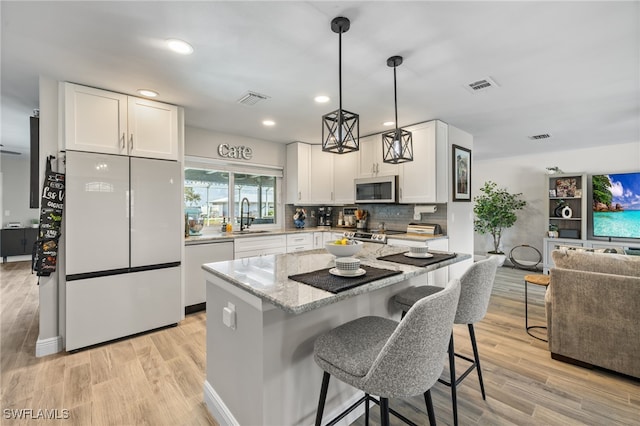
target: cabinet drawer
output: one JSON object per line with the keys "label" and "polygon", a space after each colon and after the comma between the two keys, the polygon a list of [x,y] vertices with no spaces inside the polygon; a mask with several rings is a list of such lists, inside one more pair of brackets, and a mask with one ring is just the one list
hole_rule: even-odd
{"label": "cabinet drawer", "polygon": [[239,252],[254,252],[259,254],[268,249],[279,250],[283,253],[286,249],[286,235],[273,235],[271,236],[238,238],[233,242],[237,259]]}
{"label": "cabinet drawer", "polygon": [[312,233],[299,233],[295,234],[287,234],[287,253],[298,252],[300,251],[311,250],[314,248],[313,235]]}

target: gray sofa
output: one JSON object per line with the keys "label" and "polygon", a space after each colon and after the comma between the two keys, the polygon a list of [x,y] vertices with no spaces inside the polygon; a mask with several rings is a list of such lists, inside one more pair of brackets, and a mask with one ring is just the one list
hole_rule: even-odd
{"label": "gray sofa", "polygon": [[640,256],[630,256],[619,254],[610,254],[561,249],[551,253],[555,266],[550,272],[550,282],[545,297],[549,342],[552,358],[584,365],[597,366],[635,377],[640,379]]}

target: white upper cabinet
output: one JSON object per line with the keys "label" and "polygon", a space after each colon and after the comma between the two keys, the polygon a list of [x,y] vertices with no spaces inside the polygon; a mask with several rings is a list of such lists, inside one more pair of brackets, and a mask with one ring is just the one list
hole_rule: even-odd
{"label": "white upper cabinet", "polygon": [[178,160],[178,110],[176,106],[69,83],[64,83],[65,114],[65,149],[70,150],[173,160]]}
{"label": "white upper cabinet", "polygon": [[127,134],[127,96],[98,89],[71,84],[65,84],[65,148],[71,150],[112,154],[127,154],[126,138]]}
{"label": "white upper cabinet", "polygon": [[342,154],[338,155],[333,153],[333,184],[334,204],[353,204],[355,199],[354,188],[354,180],[357,176],[359,155],[356,151],[351,153]]}
{"label": "white upper cabinet", "polygon": [[370,177],[379,176],[398,175],[399,171],[398,165],[386,163],[383,162],[382,143],[382,136],[379,134],[369,136],[359,139],[360,148],[359,153],[360,158],[359,171],[359,177]]}
{"label": "white upper cabinet", "polygon": [[286,156],[286,204],[307,204],[311,203],[310,182],[310,175],[311,145],[297,142],[287,145]]}
{"label": "white upper cabinet", "polygon": [[400,164],[399,183],[399,203],[408,203],[446,202],[446,174],[439,179],[438,171],[448,170],[448,166],[446,153],[447,141],[446,124],[438,121],[431,121],[405,129],[412,132],[414,161]]}
{"label": "white upper cabinet", "polygon": [[173,160],[178,160],[178,111],[176,106],[139,98],[128,97],[128,139],[129,152],[131,156]]}
{"label": "white upper cabinet", "polygon": [[322,145],[311,145],[310,156],[311,154],[310,169],[310,181],[311,201],[315,204],[329,204],[334,203],[334,158],[349,155],[347,154],[340,155],[329,152],[322,151]]}

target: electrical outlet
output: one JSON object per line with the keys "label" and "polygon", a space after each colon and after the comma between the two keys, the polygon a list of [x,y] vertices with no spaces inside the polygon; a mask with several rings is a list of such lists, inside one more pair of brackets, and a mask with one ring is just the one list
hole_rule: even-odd
{"label": "electrical outlet", "polygon": [[230,328],[235,330],[236,328],[236,316],[235,305],[229,302],[228,301],[227,307],[223,307],[223,324]]}

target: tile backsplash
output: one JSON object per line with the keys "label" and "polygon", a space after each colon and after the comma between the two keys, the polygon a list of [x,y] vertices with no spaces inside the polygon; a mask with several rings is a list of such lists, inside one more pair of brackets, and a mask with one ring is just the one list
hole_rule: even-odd
{"label": "tile backsplash", "polygon": [[[380,223],[384,222],[385,229],[396,230],[406,230],[407,225],[412,222],[417,222],[433,224],[439,224],[444,234],[447,234],[447,203],[440,204],[429,204],[437,206],[436,212],[432,213],[421,213],[421,220],[414,220],[413,216],[415,204],[363,204],[357,205],[357,207],[368,212],[368,228],[377,228]],[[305,227],[316,227],[318,223],[317,218],[317,214],[319,206],[308,206],[288,204],[285,207],[285,228],[290,229],[295,228],[293,221],[293,217],[296,208],[301,207],[305,209],[306,213]],[[333,206],[333,223],[336,225],[339,213],[346,206]]]}

